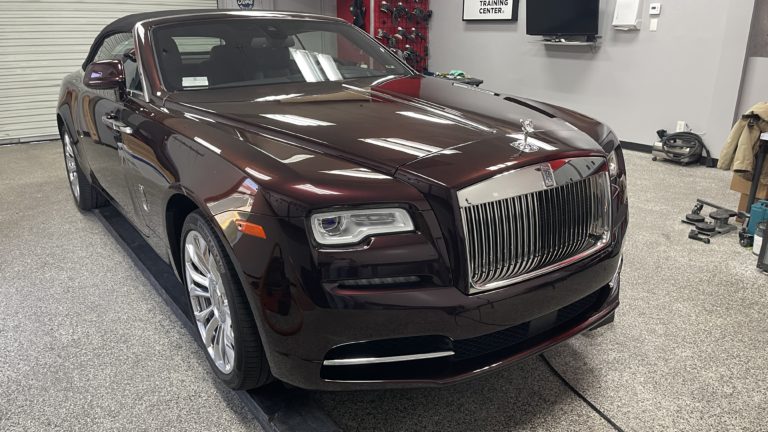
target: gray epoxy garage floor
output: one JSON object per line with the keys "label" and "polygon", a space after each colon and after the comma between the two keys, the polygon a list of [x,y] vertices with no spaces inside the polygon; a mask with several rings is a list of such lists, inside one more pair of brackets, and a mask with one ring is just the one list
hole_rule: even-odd
{"label": "gray epoxy garage floor", "polygon": [[[216,382],[202,354],[176,318],[94,216],[78,212],[70,200],[58,143],[0,146],[0,430],[144,430],[258,430],[258,426],[236,397]],[[651,162],[648,155],[628,152],[632,222],[625,252],[622,305],[615,325],[573,339],[547,354],[557,368],[578,388],[626,430],[687,430],[691,431],[768,430],[764,419],[768,402],[768,319],[768,277],[757,273],[751,253],[738,247],[735,237],[719,238],[708,246],[685,239],[688,228],[677,222],[699,197],[734,206],[738,197],[728,190],[729,173]],[[474,432],[520,430],[610,430],[606,423],[569,392],[536,357],[499,373],[472,382],[443,389],[313,394],[317,402],[346,430],[470,430]]]}
{"label": "gray epoxy garage floor", "polygon": [[75,208],[66,181],[59,142],[0,147],[0,430],[94,430],[259,430],[257,424],[233,393],[217,382],[200,350],[170,310],[93,214],[83,214]]}

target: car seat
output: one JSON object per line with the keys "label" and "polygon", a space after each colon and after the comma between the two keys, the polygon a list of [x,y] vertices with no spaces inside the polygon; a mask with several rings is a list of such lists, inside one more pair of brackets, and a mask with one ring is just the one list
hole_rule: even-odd
{"label": "car seat", "polygon": [[208,78],[209,85],[213,86],[217,85],[247,81],[254,79],[249,72],[249,62],[246,53],[243,49],[228,45],[220,45],[212,48],[209,60],[204,63],[203,68]]}
{"label": "car seat", "polygon": [[262,73],[265,78],[275,78],[287,76],[291,74],[291,58],[290,49],[295,43],[294,39],[290,37],[280,39],[264,37],[257,37],[252,40],[251,49],[253,60],[258,71]]}
{"label": "car seat", "polygon": [[164,85],[168,91],[175,91],[183,89],[183,66],[180,52],[176,43],[172,38],[160,39],[158,46],[159,51],[157,54],[159,65],[162,72]]}

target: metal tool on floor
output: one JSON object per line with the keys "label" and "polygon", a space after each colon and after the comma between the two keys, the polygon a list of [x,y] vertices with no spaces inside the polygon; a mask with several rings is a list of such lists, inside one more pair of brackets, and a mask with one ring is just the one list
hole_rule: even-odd
{"label": "metal tool on floor", "polygon": [[[696,228],[689,232],[688,239],[702,242],[706,244],[710,244],[710,238],[730,233],[737,230],[738,227],[730,223],[730,219],[738,215],[738,212],[722,207],[718,205],[698,198],[691,212],[684,217],[681,222],[694,226]],[[710,223],[701,213],[706,206],[716,209],[709,213]]]}
{"label": "metal tool on floor", "polygon": [[702,242],[706,244],[710,244],[711,241],[710,238],[703,236],[699,234],[698,230],[694,229],[690,231],[689,230],[688,238],[693,240]]}
{"label": "metal tool on floor", "polygon": [[714,211],[709,214],[710,219],[712,219],[714,227],[715,232],[717,235],[721,235],[729,233],[738,230],[737,226],[730,224],[730,219],[736,217],[739,213],[732,210],[723,209],[719,209]]}
{"label": "metal tool on floor", "polygon": [[682,222],[690,224],[694,224],[698,223],[705,222],[705,217],[700,215],[703,209],[704,205],[698,202],[697,202],[692,209],[691,213],[687,214]]}

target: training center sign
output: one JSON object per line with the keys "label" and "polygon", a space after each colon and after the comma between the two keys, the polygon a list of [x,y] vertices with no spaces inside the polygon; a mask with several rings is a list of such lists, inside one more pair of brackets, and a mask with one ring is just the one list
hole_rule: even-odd
{"label": "training center sign", "polygon": [[463,21],[487,21],[500,20],[517,21],[518,17],[519,0],[464,0],[463,13]]}

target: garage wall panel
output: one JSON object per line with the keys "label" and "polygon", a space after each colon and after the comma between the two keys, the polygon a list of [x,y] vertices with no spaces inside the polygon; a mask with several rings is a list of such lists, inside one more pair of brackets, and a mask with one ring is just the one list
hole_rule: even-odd
{"label": "garage wall panel", "polygon": [[217,0],[129,0],[121,2],[102,0],[72,0],[68,1],[46,0],[0,0],[0,143],[33,141],[57,136],[55,110],[60,83],[64,76],[80,67],[87,54],[93,39],[104,26],[122,16],[133,13],[159,10],[217,8]]}

